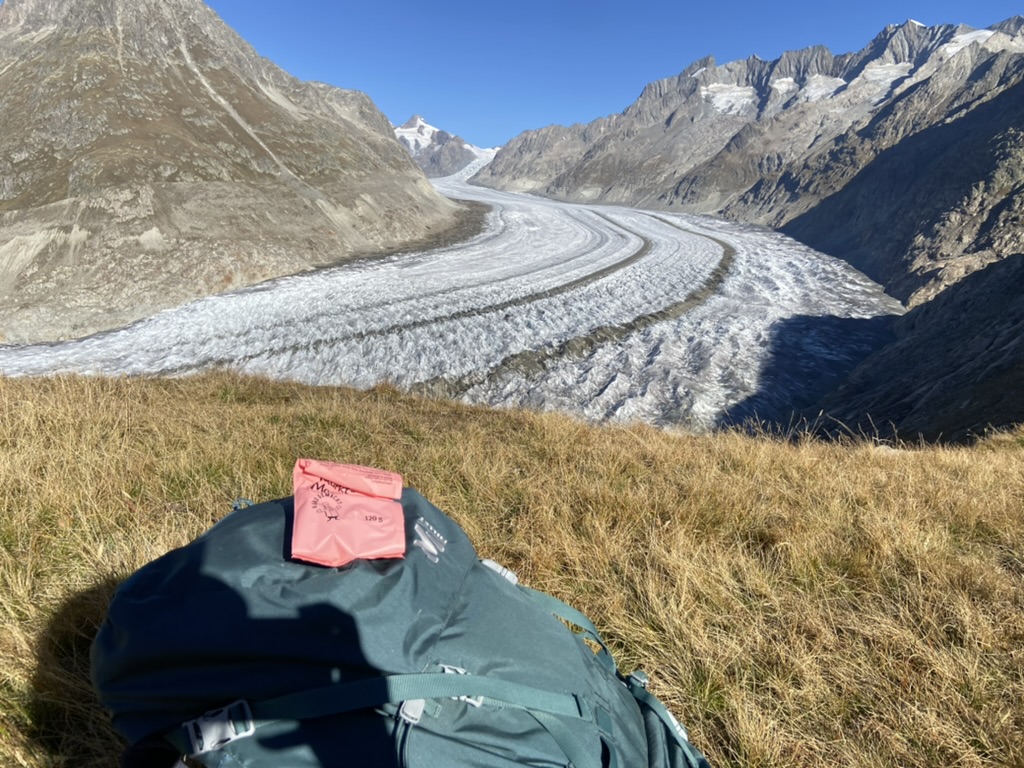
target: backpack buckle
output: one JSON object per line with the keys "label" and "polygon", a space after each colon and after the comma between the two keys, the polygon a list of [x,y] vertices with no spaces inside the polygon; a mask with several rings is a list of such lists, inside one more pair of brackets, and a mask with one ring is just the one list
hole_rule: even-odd
{"label": "backpack buckle", "polygon": [[[463,696],[452,697],[452,699],[464,702],[476,708],[481,707],[484,700],[483,696],[472,697],[463,695]],[[442,671],[446,674],[468,675],[469,673],[463,668],[445,664],[440,664]]]}
{"label": "backpack buckle", "polygon": [[252,735],[255,731],[255,724],[248,703],[244,700],[239,700],[224,707],[209,711],[197,718],[183,722],[191,749],[190,757],[218,750],[235,740]]}
{"label": "backpack buckle", "polygon": [[637,670],[630,674],[628,678],[629,683],[642,689],[646,690],[649,685],[649,678],[647,674],[641,670]]}

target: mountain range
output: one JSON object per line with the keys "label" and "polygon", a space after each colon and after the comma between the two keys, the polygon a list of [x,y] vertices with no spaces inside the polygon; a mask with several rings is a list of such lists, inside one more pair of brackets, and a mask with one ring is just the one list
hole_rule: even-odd
{"label": "mountain range", "polygon": [[[1017,263],[1024,252],[1024,17],[1018,16],[983,30],[951,25],[928,27],[913,21],[887,27],[860,52],[835,55],[822,46],[786,53],[772,62],[755,57],[718,66],[711,57],[694,62],[675,77],[651,83],[624,112],[583,125],[554,126],[522,134],[506,144],[472,182],[486,186],[573,201],[599,202],[709,214],[778,229],[867,273],[912,310],[896,324],[897,342],[865,361],[844,387],[797,412],[771,414],[786,424],[797,418],[842,425],[842,429],[875,434],[962,438],[987,426],[1024,422],[1024,313],[1005,280],[1019,275]],[[991,410],[994,390],[1002,392],[999,408]]]}
{"label": "mountain range", "polygon": [[394,138],[390,124],[365,94],[295,79],[256,52],[200,0],[6,0],[0,7],[0,340],[26,342],[74,337],[122,325],[194,298],[362,255],[432,241],[464,225],[465,211],[435,191]]}

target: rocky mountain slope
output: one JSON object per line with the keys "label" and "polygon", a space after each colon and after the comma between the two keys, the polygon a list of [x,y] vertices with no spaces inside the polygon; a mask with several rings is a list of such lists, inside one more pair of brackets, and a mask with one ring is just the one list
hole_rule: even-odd
{"label": "rocky mountain slope", "polygon": [[652,83],[625,112],[589,124],[529,131],[510,142],[473,181],[485,186],[538,193],[561,199],[606,202],[718,214],[728,218],[780,228],[832,254],[846,258],[912,305],[997,257],[992,248],[1013,249],[1022,244],[1020,228],[1013,225],[1024,168],[1022,161],[1020,112],[1024,74],[1024,18],[1017,17],[985,31],[959,26],[926,27],[912,21],[887,28],[859,53],[834,55],[822,46],[788,53],[771,62],[755,57],[718,66],[711,57],[693,63],[677,77]]}
{"label": "rocky mountain slope", "polygon": [[493,158],[498,149],[483,149],[470,144],[462,138],[428,124],[421,116],[415,115],[405,123],[395,129],[395,134],[427,176],[433,178],[445,177],[457,173],[478,160]]}
{"label": "rocky mountain slope", "polygon": [[438,195],[395,140],[389,123],[365,95],[314,83],[301,83],[261,57],[200,0],[6,0],[0,7],[0,332],[7,341],[37,341],[77,336],[126,323],[188,299],[435,236],[458,223],[460,210]]}
{"label": "rocky mountain slope", "polygon": [[858,53],[835,55],[821,47],[788,53],[771,63],[755,58],[717,66],[711,57],[694,63],[677,77],[650,84],[625,112],[584,125],[528,131],[507,144],[474,183],[580,201],[599,201],[705,213],[776,228],[858,267],[914,309],[896,325],[897,341],[862,363],[847,382],[814,406],[781,416],[783,423],[824,410],[860,430],[883,424],[887,435],[965,438],[986,428],[1024,420],[1024,349],[1003,326],[1019,329],[1024,308],[1012,295],[1020,290],[1019,256],[1024,250],[1024,17],[1016,17],[984,30],[948,25],[929,28],[914,22],[888,27]]}

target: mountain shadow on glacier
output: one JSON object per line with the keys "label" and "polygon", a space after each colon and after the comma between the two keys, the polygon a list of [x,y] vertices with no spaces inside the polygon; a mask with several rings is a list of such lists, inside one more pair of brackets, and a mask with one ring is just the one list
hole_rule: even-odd
{"label": "mountain shadow on glacier", "polygon": [[911,310],[893,323],[896,340],[866,358],[843,383],[816,403],[814,414],[824,411],[830,418],[820,420],[817,431],[827,434],[863,434],[884,439],[969,444],[993,429],[1002,430],[1024,424],[1024,272],[1024,252],[1012,254],[973,273],[929,301]]}
{"label": "mountain shadow on glacier", "polygon": [[720,417],[716,426],[722,428],[735,427],[784,433],[808,429],[814,425],[806,413],[827,394],[835,390],[862,361],[894,340],[893,325],[898,316],[888,315],[865,318],[797,315],[780,321],[772,327],[766,360],[760,373],[757,391],[728,409]]}

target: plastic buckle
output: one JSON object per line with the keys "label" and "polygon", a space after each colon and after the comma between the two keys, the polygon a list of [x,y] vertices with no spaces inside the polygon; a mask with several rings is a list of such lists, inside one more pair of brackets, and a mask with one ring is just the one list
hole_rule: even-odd
{"label": "plastic buckle", "polygon": [[[451,697],[455,700],[461,701],[474,707],[478,708],[482,706],[484,698],[483,696],[472,697],[463,695],[463,696]],[[469,674],[465,669],[451,665],[439,664],[445,674],[454,674],[465,675]]]}
{"label": "plastic buckle", "polygon": [[404,701],[398,711],[398,716],[403,720],[411,725],[415,725],[420,722],[426,708],[426,701],[422,699],[414,699]]}
{"label": "plastic buckle", "polygon": [[218,750],[235,740],[252,735],[255,731],[255,725],[248,703],[244,700],[239,700],[222,708],[209,711],[198,718],[184,722],[183,726],[187,733],[191,749],[190,757]]}
{"label": "plastic buckle", "polygon": [[518,584],[518,576],[511,570],[490,559],[484,559],[480,561],[482,565],[494,571],[513,584]]}
{"label": "plastic buckle", "polygon": [[647,690],[650,681],[647,674],[641,670],[637,670],[629,675],[629,681],[634,685],[642,689]]}

